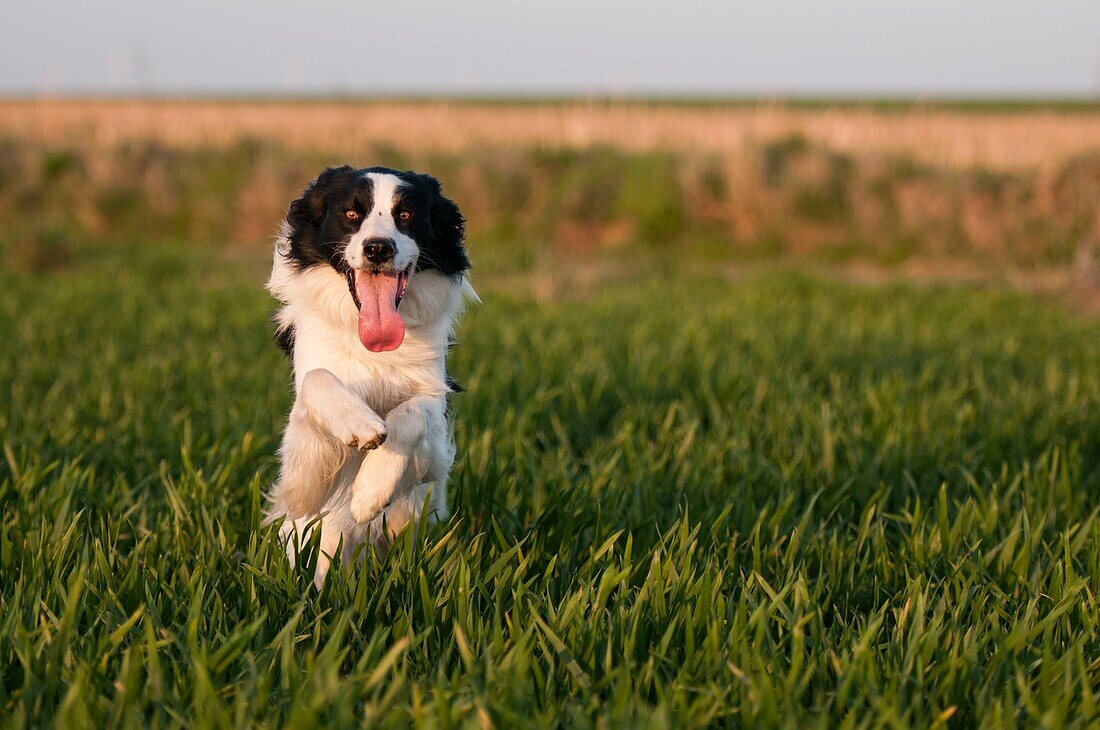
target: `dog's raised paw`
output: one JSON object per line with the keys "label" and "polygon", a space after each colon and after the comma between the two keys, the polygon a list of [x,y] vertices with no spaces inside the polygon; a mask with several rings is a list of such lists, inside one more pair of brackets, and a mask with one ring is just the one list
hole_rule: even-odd
{"label": "dog's raised paw", "polygon": [[362,524],[374,519],[391,501],[409,463],[409,457],[398,450],[387,448],[371,453],[365,457],[352,485],[349,509],[356,522]]}
{"label": "dog's raised paw", "polygon": [[369,522],[374,518],[385,508],[388,503],[388,499],[384,499],[376,494],[364,494],[360,493],[355,495],[352,499],[349,505],[349,509],[353,518],[357,523],[362,524]]}
{"label": "dog's raised paw", "polygon": [[353,437],[348,445],[361,451],[370,451],[375,449],[382,445],[385,442],[387,434],[384,432],[367,441],[360,441],[357,437]]}
{"label": "dog's raised paw", "polygon": [[329,421],[329,427],[332,434],[341,442],[360,451],[368,451],[378,448],[385,440],[387,435],[386,424],[381,418],[368,409],[350,409],[334,417],[330,416]]}

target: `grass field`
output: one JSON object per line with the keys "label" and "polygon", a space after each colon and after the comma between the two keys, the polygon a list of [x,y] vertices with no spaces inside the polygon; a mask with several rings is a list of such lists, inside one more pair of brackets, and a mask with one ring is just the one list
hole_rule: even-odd
{"label": "grass field", "polygon": [[383,562],[335,573],[319,595],[310,588],[311,569],[289,570],[270,528],[261,527],[262,492],[274,474],[273,454],[290,398],[288,368],[270,340],[270,301],[262,288],[265,251],[148,246],[74,251],[65,267],[45,273],[0,273],[0,711],[4,724],[115,725],[333,724],[687,726],[1086,726],[1100,722],[1100,322],[997,289],[859,287],[776,269],[735,282],[643,268],[611,288],[567,289],[543,300],[494,276],[480,281],[484,304],[469,313],[451,367],[468,391],[454,400],[460,456],[453,476],[454,516],[449,523],[406,536]]}

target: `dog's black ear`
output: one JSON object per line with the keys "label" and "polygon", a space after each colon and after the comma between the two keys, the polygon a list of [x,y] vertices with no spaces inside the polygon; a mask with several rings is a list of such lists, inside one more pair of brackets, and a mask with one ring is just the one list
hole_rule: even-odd
{"label": "dog's black ear", "polygon": [[286,218],[293,229],[309,227],[319,227],[326,210],[326,193],[336,182],[348,176],[354,169],[346,165],[338,167],[329,167],[320,173],[317,178],[306,187],[301,197],[291,202]]}
{"label": "dog's black ear", "polygon": [[443,273],[452,276],[466,271],[470,266],[464,247],[466,221],[457,204],[443,195],[441,184],[431,175],[419,175],[425,186],[432,194],[430,219],[435,244],[430,253],[431,263]]}
{"label": "dog's black ear", "polygon": [[304,266],[323,260],[323,255],[319,248],[320,227],[326,213],[328,192],[337,184],[345,179],[354,172],[353,168],[347,165],[338,167],[329,167],[320,173],[317,178],[306,187],[301,196],[290,204],[286,217],[286,221],[290,228],[289,239],[292,257]]}

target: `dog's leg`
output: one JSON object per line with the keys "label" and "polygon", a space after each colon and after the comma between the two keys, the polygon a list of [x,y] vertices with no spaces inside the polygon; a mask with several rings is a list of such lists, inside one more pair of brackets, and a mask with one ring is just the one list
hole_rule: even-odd
{"label": "dog's leg", "polygon": [[317,588],[321,588],[333,562],[338,556],[345,566],[350,564],[357,548],[364,540],[367,534],[366,528],[353,522],[346,511],[346,505],[327,505],[322,516],[312,516],[295,519],[285,518],[280,529],[280,536],[286,547],[287,556],[292,567],[296,566],[299,551],[316,536],[318,552],[314,557],[315,561],[314,582]]}
{"label": "dog's leg", "polygon": [[304,414],[315,426],[319,427],[338,443],[363,450],[370,450],[378,447],[386,438],[386,424],[368,404],[327,369],[314,369],[304,376],[295,408],[302,404]]}
{"label": "dog's leg", "polygon": [[[433,431],[428,446],[429,460],[427,472],[424,478],[431,490],[431,503],[426,510],[429,524],[448,520],[449,514],[447,483],[454,462],[456,451],[452,427],[444,408],[439,428]],[[426,492],[418,495],[413,494],[419,499],[420,508],[416,511],[418,518]]]}
{"label": "dog's leg", "polygon": [[[446,489],[446,478],[442,477],[437,479],[421,482],[404,491],[390,502],[379,515],[370,522],[370,538],[378,554],[384,555],[395,538],[406,526],[418,524],[426,509],[429,524],[445,520],[448,516]],[[425,504],[430,492],[431,498],[430,504]]]}
{"label": "dog's leg", "polygon": [[347,447],[368,450],[377,448],[386,438],[386,424],[364,401],[327,370],[317,369],[305,374],[293,407],[280,451],[281,462],[280,477],[271,497],[290,517],[298,517],[316,512],[328,498],[332,482],[347,456]]}
{"label": "dog's leg", "polygon": [[319,552],[316,557],[316,563],[314,575],[314,584],[320,590],[328,573],[332,560],[340,545],[340,534],[338,530],[324,529],[323,518],[313,518],[285,519],[280,531],[280,536],[285,545],[288,558],[291,568],[296,566],[298,549],[306,544],[310,539],[314,530],[320,530],[319,545]]}
{"label": "dog's leg", "polygon": [[[394,408],[386,418],[387,439],[381,447],[365,457],[352,487],[350,510],[353,518],[360,524],[370,521],[391,501],[398,489],[410,489],[427,479],[440,481],[439,490],[445,489],[443,483],[453,460],[454,450],[446,417],[446,403],[443,397],[416,396]],[[433,496],[433,506],[440,504],[440,499]],[[445,493],[441,499],[445,510]],[[418,515],[420,511],[419,507],[413,511]]]}

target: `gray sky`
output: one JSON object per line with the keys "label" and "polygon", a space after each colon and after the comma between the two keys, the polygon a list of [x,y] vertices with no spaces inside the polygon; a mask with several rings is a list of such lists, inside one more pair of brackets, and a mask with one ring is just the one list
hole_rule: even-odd
{"label": "gray sky", "polygon": [[837,0],[756,0],[752,2],[611,0],[483,0],[479,2],[354,2],[338,0],[292,3],[287,0],[176,0],[23,1],[5,0],[0,28],[0,94],[77,93],[425,94],[800,95],[1034,96],[1100,98],[1100,0]]}

